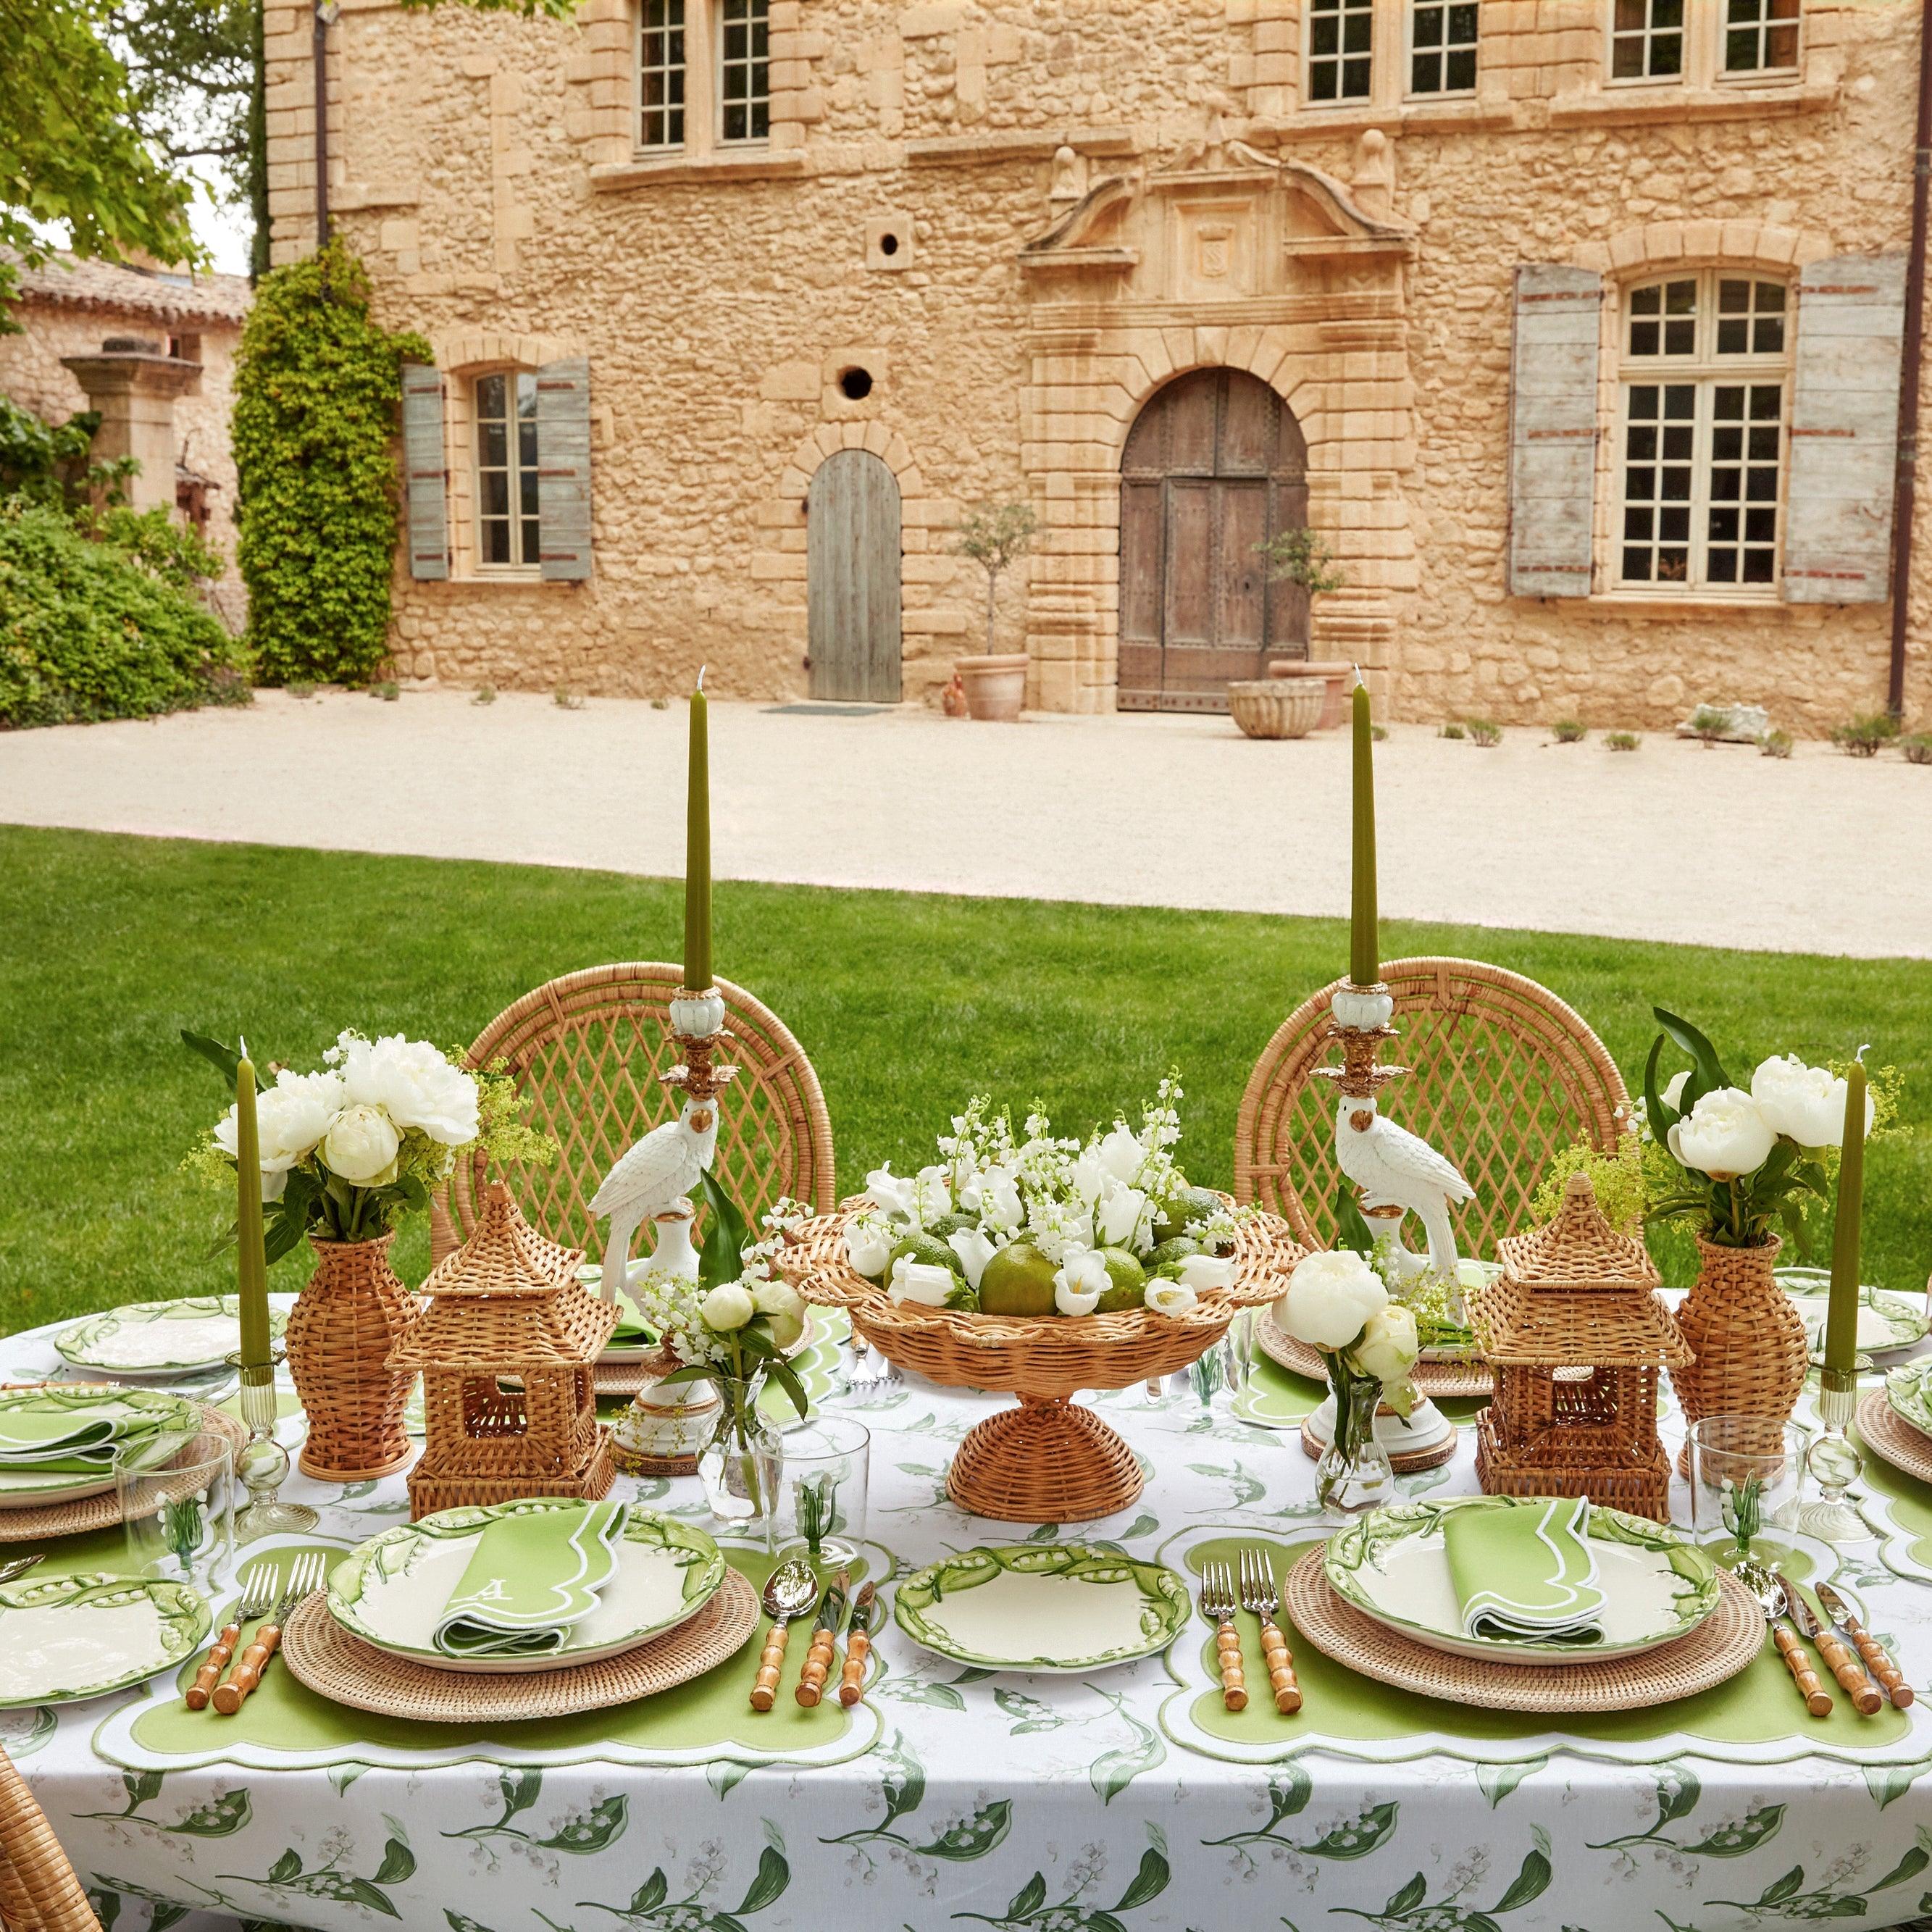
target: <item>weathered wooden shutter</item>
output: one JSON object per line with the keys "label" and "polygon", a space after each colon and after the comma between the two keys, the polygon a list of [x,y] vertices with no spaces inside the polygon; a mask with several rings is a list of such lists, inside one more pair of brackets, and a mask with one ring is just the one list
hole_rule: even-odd
{"label": "weathered wooden shutter", "polygon": [[411,577],[418,579],[446,580],[450,575],[443,380],[438,370],[428,365],[405,364],[401,368],[403,442],[407,513],[406,537]]}
{"label": "weathered wooden shutter", "polygon": [[1514,595],[1586,597],[1592,590],[1593,510],[1598,418],[1599,321],[1603,278],[1595,272],[1559,265],[1523,263],[1515,269],[1510,406],[1509,589]]}
{"label": "weathered wooden shutter", "polygon": [[537,375],[537,445],[541,574],[544,579],[583,580],[592,575],[590,379],[587,358],[579,357],[560,360],[542,366]]}
{"label": "weathered wooden shutter", "polygon": [[1892,254],[1874,256],[1837,256],[1804,268],[1798,282],[1784,568],[1784,596],[1789,602],[1881,602],[1887,598],[1892,532],[1906,256]]}

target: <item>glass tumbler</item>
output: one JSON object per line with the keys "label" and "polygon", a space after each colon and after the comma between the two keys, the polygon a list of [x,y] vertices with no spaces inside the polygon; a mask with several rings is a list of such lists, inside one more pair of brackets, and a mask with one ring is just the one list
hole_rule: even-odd
{"label": "glass tumbler", "polygon": [[128,1568],[138,1575],[188,1585],[214,1601],[224,1592],[234,1556],[235,1447],[228,1437],[206,1431],[187,1438],[173,1456],[161,1464],[143,1468],[122,1460],[116,1463],[116,1484],[124,1526]]}
{"label": "glass tumbler", "polygon": [[816,1416],[783,1431],[776,1500],[770,1518],[771,1552],[778,1560],[802,1556],[820,1575],[856,1564],[862,1558],[868,1502],[870,1432],[849,1416]]}
{"label": "glass tumbler", "polygon": [[1694,1535],[1720,1561],[1742,1572],[1762,1571],[1790,1559],[1801,1504],[1807,1444],[1804,1432],[1791,1423],[1762,1417],[1717,1414],[1704,1418],[1693,1426],[1690,1438]]}

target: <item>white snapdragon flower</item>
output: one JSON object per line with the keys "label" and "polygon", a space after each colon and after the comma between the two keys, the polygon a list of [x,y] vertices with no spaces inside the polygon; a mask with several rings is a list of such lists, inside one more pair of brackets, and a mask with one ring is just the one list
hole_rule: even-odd
{"label": "white snapdragon flower", "polygon": [[857,1273],[875,1281],[882,1276],[890,1260],[894,1242],[893,1232],[883,1220],[873,1214],[858,1214],[848,1222],[843,1234],[848,1261]]}
{"label": "white snapdragon flower", "polygon": [[386,1186],[396,1179],[400,1138],[394,1124],[380,1107],[358,1102],[344,1108],[331,1125],[319,1148],[319,1158],[328,1171],[353,1185],[372,1187]]}
{"label": "white snapdragon flower", "polygon": [[1195,1294],[1228,1290],[1233,1286],[1236,1267],[1233,1259],[1205,1254],[1186,1256],[1178,1262],[1178,1280]]}
{"label": "white snapdragon flower", "polygon": [[[1809,1066],[1794,1057],[1774,1056],[1762,1062],[1752,1076],[1750,1094],[1772,1130],[1810,1148],[1842,1145],[1848,1082],[1824,1069]],[[1864,1130],[1869,1134],[1875,1112],[1873,1097],[1867,1092]]]}
{"label": "white snapdragon flower", "polygon": [[1723,1181],[1755,1172],[1770,1155],[1778,1136],[1750,1094],[1730,1087],[1702,1095],[1691,1111],[1671,1128],[1667,1138],[1670,1152],[1682,1165]]}
{"label": "white snapdragon flower", "polygon": [[1184,1282],[1157,1277],[1147,1285],[1144,1305],[1156,1313],[1171,1317],[1182,1315],[1196,1305],[1198,1297],[1195,1289]]}
{"label": "white snapdragon flower", "polygon": [[895,1304],[909,1302],[938,1308],[945,1306],[957,1286],[958,1278],[950,1268],[936,1264],[919,1263],[902,1256],[893,1264],[887,1292]]}
{"label": "white snapdragon flower", "polygon": [[1094,1313],[1101,1297],[1112,1283],[1103,1258],[1089,1248],[1067,1250],[1054,1277],[1055,1306],[1062,1316],[1082,1316]]}
{"label": "white snapdragon flower", "polygon": [[1370,1316],[1388,1304],[1387,1288],[1366,1260],[1349,1250],[1311,1253],[1298,1263],[1290,1277],[1288,1288],[1276,1304],[1279,1320],[1288,1333],[1310,1346],[1334,1351],[1353,1345]]}
{"label": "white snapdragon flower", "polygon": [[998,1246],[980,1230],[956,1230],[947,1237],[948,1244],[960,1259],[968,1284],[976,1291],[988,1262],[998,1250]]}

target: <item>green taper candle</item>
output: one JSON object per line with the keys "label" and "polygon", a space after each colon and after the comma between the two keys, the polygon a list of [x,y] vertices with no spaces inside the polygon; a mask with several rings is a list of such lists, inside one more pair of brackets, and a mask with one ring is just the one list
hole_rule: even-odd
{"label": "green taper candle", "polygon": [[1832,1263],[1823,1352],[1824,1368],[1848,1373],[1855,1371],[1858,1306],[1862,1205],[1868,1083],[1862,1060],[1856,1059],[1849,1071],[1835,1210]]}
{"label": "green taper candle", "polygon": [[690,700],[688,768],[688,818],[686,870],[686,916],[683,966],[684,985],[695,992],[712,987],[711,868],[708,752],[708,705],[703,689],[703,669]]}
{"label": "green taper candle", "polygon": [[254,1068],[245,1056],[237,1067],[236,1108],[238,1282],[241,1341],[241,1365],[244,1370],[269,1367],[272,1354]]}
{"label": "green taper candle", "polygon": [[1369,692],[1358,670],[1353,698],[1353,813],[1351,982],[1364,988],[1378,982],[1378,911],[1372,755],[1372,728]]}

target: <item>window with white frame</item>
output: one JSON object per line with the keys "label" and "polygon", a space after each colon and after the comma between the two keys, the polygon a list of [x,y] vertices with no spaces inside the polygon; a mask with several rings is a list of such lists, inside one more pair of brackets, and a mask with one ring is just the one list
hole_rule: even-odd
{"label": "window with white frame", "polygon": [[770,101],[769,0],[718,0],[718,62],[719,140],[724,144],[764,141],[768,138]]}
{"label": "window with white frame", "polygon": [[1778,577],[1790,331],[1788,289],[1784,282],[1718,268],[1688,273],[1627,288],[1622,305],[1616,580],[1623,588],[1770,590]]}
{"label": "window with white frame", "polygon": [[1308,0],[1307,98],[1314,104],[1369,98],[1372,91],[1372,25],[1374,0]]}
{"label": "window with white frame", "polygon": [[638,68],[640,118],[638,144],[643,148],[676,148],[684,145],[686,95],[686,0],[642,0],[639,14]]}
{"label": "window with white frame", "polygon": [[1467,92],[1474,90],[1477,74],[1478,8],[1476,0],[1414,0],[1410,12],[1410,92],[1415,94]]}
{"label": "window with white frame", "polygon": [[478,560],[483,568],[535,569],[540,562],[536,415],[536,374],[531,370],[500,370],[479,375],[474,382]]}
{"label": "window with white frame", "polygon": [[1796,69],[1798,64],[1800,0],[1726,0],[1723,42],[1722,70],[1726,74],[1771,72]]}
{"label": "window with white frame", "polygon": [[[1613,80],[1681,79],[1685,70],[1685,0],[1612,0],[1610,73]],[[1714,0],[1702,0],[1702,4],[1712,4]]]}

